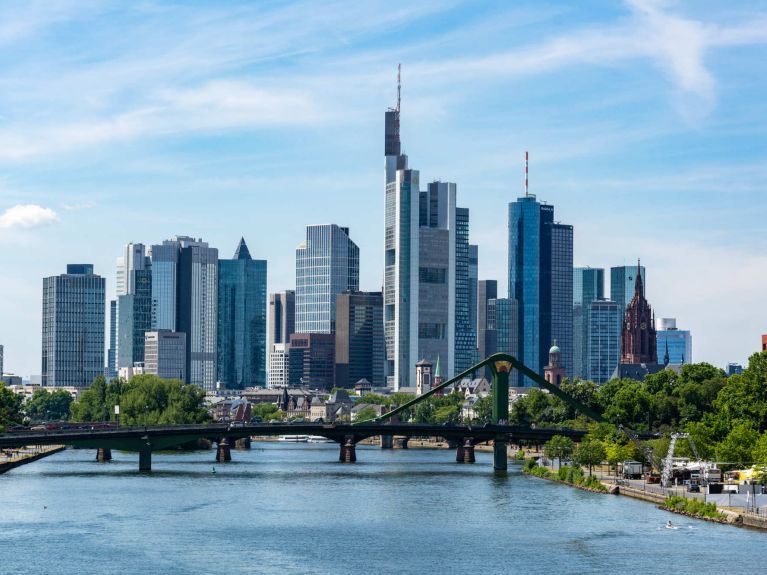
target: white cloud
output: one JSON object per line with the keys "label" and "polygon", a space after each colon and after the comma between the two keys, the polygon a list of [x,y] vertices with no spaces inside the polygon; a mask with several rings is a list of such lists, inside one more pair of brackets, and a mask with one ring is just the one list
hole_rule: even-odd
{"label": "white cloud", "polygon": [[27,229],[49,224],[58,221],[58,216],[53,210],[33,204],[11,206],[0,215],[0,229],[22,228]]}

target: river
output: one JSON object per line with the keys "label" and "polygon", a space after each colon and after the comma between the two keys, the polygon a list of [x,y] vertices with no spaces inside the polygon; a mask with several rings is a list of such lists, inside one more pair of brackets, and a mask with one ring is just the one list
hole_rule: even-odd
{"label": "river", "polygon": [[[367,574],[538,573],[683,574],[694,573],[761,573],[767,564],[767,533],[691,520],[628,498],[593,494],[522,475],[519,466],[512,466],[508,478],[493,477],[490,453],[478,453],[475,465],[455,465],[453,452],[430,450],[386,450],[364,446],[357,447],[358,464],[339,464],[336,444],[254,443],[251,451],[234,451],[232,464],[213,464],[215,452],[154,453],[152,474],[137,473],[137,454],[115,452],[112,463],[96,464],[93,450],[68,450],[0,476],[0,574],[49,574],[187,575],[207,574]],[[662,528],[668,518],[681,526],[676,531]]]}

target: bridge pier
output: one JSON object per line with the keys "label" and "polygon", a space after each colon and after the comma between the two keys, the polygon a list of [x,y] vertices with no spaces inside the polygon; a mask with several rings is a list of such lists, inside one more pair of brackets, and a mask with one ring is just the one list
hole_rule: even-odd
{"label": "bridge pier", "polygon": [[356,445],[354,440],[354,436],[348,435],[343,438],[340,444],[340,452],[339,461],[343,463],[356,463]]}
{"label": "bridge pier", "polygon": [[107,448],[97,448],[96,461],[100,463],[107,462],[112,460],[111,449]]}
{"label": "bridge pier", "polygon": [[139,451],[139,471],[143,472],[147,472],[151,471],[151,449],[147,449]]}
{"label": "bridge pier", "polygon": [[383,449],[392,449],[393,447],[393,436],[389,435],[381,435],[380,438],[380,447]]}
{"label": "bridge pier", "polygon": [[508,468],[507,439],[504,437],[496,437],[494,441],[493,454],[494,452],[494,469],[496,473],[505,474]]}
{"label": "bridge pier", "polygon": [[251,441],[250,437],[243,437],[245,438],[240,438],[235,441],[235,448],[239,450],[247,450],[251,449]]}
{"label": "bridge pier", "polygon": [[397,449],[408,449],[408,445],[409,437],[396,437],[394,438],[393,439],[393,447]]}
{"label": "bridge pier", "polygon": [[471,438],[464,438],[458,445],[456,452],[456,463],[464,464],[465,463],[471,464],[475,463],[475,448]]}
{"label": "bridge pier", "polygon": [[221,463],[229,462],[232,460],[231,455],[231,451],[229,443],[228,438],[225,437],[220,439],[217,444],[216,462]]}

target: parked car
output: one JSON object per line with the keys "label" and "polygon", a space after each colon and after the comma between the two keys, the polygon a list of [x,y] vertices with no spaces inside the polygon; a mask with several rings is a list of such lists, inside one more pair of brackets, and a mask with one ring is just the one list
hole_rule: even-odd
{"label": "parked car", "polygon": [[301,424],[306,423],[305,419],[301,417],[299,417],[294,419],[289,423],[294,424]]}

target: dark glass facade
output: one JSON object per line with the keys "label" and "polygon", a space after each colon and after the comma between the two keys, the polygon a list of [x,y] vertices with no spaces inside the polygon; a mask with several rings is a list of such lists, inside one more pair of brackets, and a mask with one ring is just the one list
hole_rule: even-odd
{"label": "dark glass facade", "polygon": [[586,268],[574,268],[573,273],[573,367],[572,376],[584,379],[588,377],[589,364],[588,337],[589,322],[588,317],[589,307],[592,301],[604,299],[604,269],[584,267]]}
{"label": "dark glass facade", "polygon": [[[473,315],[470,310],[472,299],[470,276],[469,237],[469,210],[465,208],[456,208],[455,259],[455,340],[454,349],[455,357],[453,373],[448,374],[452,377],[455,374],[466,370],[472,365],[476,352],[476,324],[472,324]],[[476,307],[476,298],[473,303]]]}
{"label": "dark glass facade", "polygon": [[335,387],[351,388],[361,379],[366,379],[375,387],[385,386],[384,370],[383,297],[381,292],[358,292],[339,294],[336,298],[335,367]]}
{"label": "dark glass facade", "polygon": [[289,387],[304,387],[315,389],[331,390],[334,383],[334,358],[335,334],[310,333],[302,334],[291,334],[289,346]]}
{"label": "dark glass facade", "polygon": [[263,260],[252,260],[243,240],[233,260],[219,260],[218,279],[218,381],[228,389],[243,389],[247,387],[266,387],[266,310],[267,288],[267,262]]}
{"label": "dark glass facade", "polygon": [[152,277],[150,268],[129,271],[133,292],[126,295],[120,295],[117,300],[117,319],[118,323],[117,338],[117,367],[132,367],[137,363],[144,363],[144,357],[145,333],[152,330]]}

